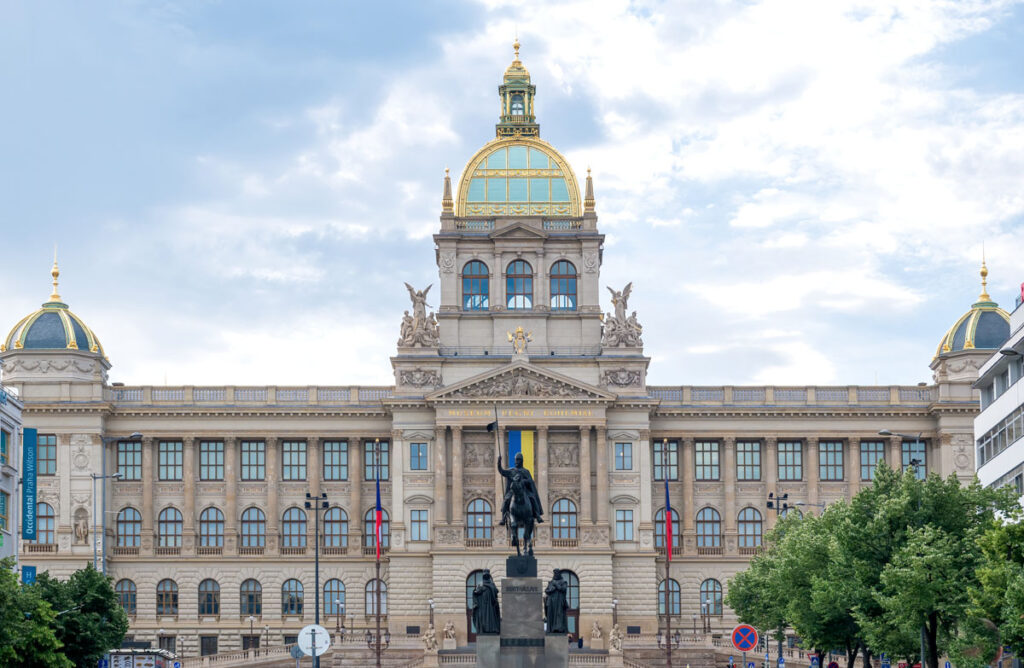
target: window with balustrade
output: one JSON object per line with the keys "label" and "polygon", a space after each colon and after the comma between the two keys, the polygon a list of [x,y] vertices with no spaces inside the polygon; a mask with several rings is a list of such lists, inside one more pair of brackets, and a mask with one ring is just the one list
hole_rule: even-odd
{"label": "window with balustrade", "polygon": [[552,539],[577,539],[578,535],[578,517],[576,504],[570,499],[563,498],[557,500],[553,506],[552,511]]}
{"label": "window with balustrade", "polygon": [[282,547],[298,548],[306,546],[306,515],[304,511],[297,507],[293,507],[286,510],[282,517]]}
{"label": "window with balustrade", "polygon": [[463,310],[489,310],[489,270],[483,262],[476,260],[469,262],[464,266],[462,276]]}
{"label": "window with balustrade", "polygon": [[720,548],[722,543],[722,527],[720,514],[713,508],[709,507],[705,507],[698,512],[696,518],[697,546],[700,548]]}
{"label": "window with balustrade", "polygon": [[560,260],[552,266],[550,276],[550,305],[552,311],[575,311],[577,307],[577,279],[578,275],[575,266],[567,260]]}
{"label": "window with balustrade", "polygon": [[[655,538],[655,547],[663,549],[666,547],[666,538],[665,509],[663,508],[657,511],[654,518]],[[671,512],[672,523],[671,527],[672,531],[672,545],[674,550],[680,546],[680,536],[679,513],[673,508]]]}
{"label": "window with balustrade", "polygon": [[490,503],[483,499],[478,498],[471,501],[467,507],[467,539],[492,539],[492,508]]}
{"label": "window with balustrade", "polygon": [[203,510],[200,516],[199,531],[200,547],[223,547],[224,541],[224,526],[225,522],[223,513],[217,507],[210,507]]}
{"label": "window with balustrade", "polygon": [[303,613],[304,593],[302,583],[296,579],[287,579],[282,586],[282,616],[301,616]]}
{"label": "window with balustrade", "polygon": [[763,524],[761,512],[754,508],[749,507],[741,510],[738,516],[739,547],[744,548],[755,548],[760,546],[762,542],[762,534]]}
{"label": "window with balustrade", "polygon": [[126,507],[119,512],[116,519],[117,545],[119,547],[138,548],[141,543],[141,513],[136,509],[132,507]]}
{"label": "window with balustrade", "polygon": [[56,452],[56,435],[37,435],[37,450],[36,454],[37,462],[37,475],[44,476],[55,475],[57,459]]}
{"label": "window with balustrade", "polygon": [[262,614],[262,586],[256,579],[248,579],[243,581],[240,587],[240,615],[259,616]]}
{"label": "window with balustrade", "polygon": [[142,443],[139,441],[122,441],[117,443],[117,472],[121,474],[119,478],[123,481],[137,481],[142,479]]}
{"label": "window with balustrade", "polygon": [[218,582],[212,579],[206,579],[199,583],[198,594],[198,611],[200,616],[215,616],[220,614],[220,586]]}
{"label": "window with balustrade", "polygon": [[282,444],[282,480],[289,481],[298,481],[305,480],[307,476],[306,472],[307,468],[306,458],[307,452],[307,444],[303,441],[284,441]]}
{"label": "window with balustrade", "polygon": [[696,480],[701,481],[709,481],[718,480],[720,476],[719,455],[719,443],[715,441],[698,441],[694,443],[695,471]]}
{"label": "window with balustrade", "polygon": [[326,511],[324,515],[323,535],[323,547],[338,548],[347,547],[348,542],[349,522],[347,514],[345,510],[339,507],[332,507]]}
{"label": "window with balustrade", "polygon": [[225,446],[222,441],[200,441],[200,480],[205,481],[220,481],[224,479],[224,462],[225,454],[224,450]]}
{"label": "window with balustrade", "polygon": [[323,444],[323,479],[326,481],[341,481],[348,480],[348,443],[345,441],[325,441]]}
{"label": "window with balustrade", "polygon": [[509,264],[506,271],[506,308],[510,310],[523,309],[531,309],[533,298],[533,273],[530,264],[522,260],[516,260]]}
{"label": "window with balustrade", "polygon": [[860,472],[861,480],[866,481],[873,481],[875,472],[879,464],[884,464],[885,460],[884,449],[885,451],[885,443],[880,441],[860,441]]}
{"label": "window with balustrade", "polygon": [[778,449],[778,481],[797,481],[802,480],[802,442],[796,441],[779,441],[777,445]]}
{"label": "window with balustrade", "polygon": [[115,591],[120,605],[127,615],[132,616],[136,615],[137,603],[137,586],[132,580],[126,579],[122,579],[117,582],[115,586]]}
{"label": "window with balustrade", "polygon": [[241,547],[264,547],[266,540],[266,521],[264,512],[258,508],[250,507],[244,511],[241,517]]}
{"label": "window with balustrade", "polygon": [[[375,509],[371,508],[364,516],[364,545],[367,547],[376,547],[375,514]],[[389,548],[389,516],[387,511],[382,509],[381,538],[381,548]]]}
{"label": "window with balustrade", "polygon": [[759,481],[761,478],[761,443],[758,441],[738,441],[736,444],[737,458],[737,481]]}
{"label": "window with balustrade", "polygon": [[840,441],[821,441],[819,444],[819,479],[823,481],[840,481],[844,479],[844,456],[843,443]]}
{"label": "window with balustrade", "polygon": [[183,519],[180,511],[173,507],[169,507],[162,510],[158,517],[158,546],[164,548],[178,548],[181,546]]}
{"label": "window with balustrade", "polygon": [[158,478],[162,481],[178,481],[182,480],[183,474],[183,445],[181,441],[160,441],[158,444]]}
{"label": "window with balustrade", "polygon": [[710,616],[723,616],[723,591],[721,583],[715,579],[707,579],[702,582],[700,588],[700,601],[703,611]]}
{"label": "window with balustrade", "polygon": [[45,502],[38,502],[36,506],[36,514],[37,518],[36,535],[35,544],[40,544],[51,545],[55,544],[55,524],[56,519],[55,512],[52,506]]}
{"label": "window with balustrade", "polygon": [[345,594],[346,592],[344,583],[338,579],[330,579],[324,584],[323,593],[324,608],[323,610],[324,614],[330,616],[339,616],[345,610]]}
{"label": "window with balustrade", "polygon": [[667,480],[674,481],[679,480],[678,454],[678,441],[668,440],[659,440],[654,442],[654,455],[653,459],[654,473],[654,480],[659,481]]}
{"label": "window with balustrade", "polygon": [[380,610],[380,615],[387,615],[387,586],[385,582],[375,579],[371,579],[367,584],[365,588],[365,608],[367,617],[377,615],[378,595],[379,592]]}
{"label": "window with balustrade", "polygon": [[264,441],[242,441],[240,445],[241,480],[246,481],[261,481],[265,479],[266,467],[266,449]]}
{"label": "window with balustrade", "polygon": [[178,614],[178,596],[179,592],[177,583],[173,580],[165,579],[159,582],[157,586],[157,616],[173,616]]}
{"label": "window with balustrade", "polygon": [[[676,616],[681,615],[681,588],[679,582],[673,578],[668,581],[668,592],[671,615]],[[666,580],[662,579],[659,583],[658,588],[658,614],[663,617],[666,613]]]}

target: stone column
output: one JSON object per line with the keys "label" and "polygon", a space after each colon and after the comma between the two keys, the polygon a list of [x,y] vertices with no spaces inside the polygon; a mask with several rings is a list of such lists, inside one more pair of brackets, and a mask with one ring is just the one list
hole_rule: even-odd
{"label": "stone column", "polygon": [[549,520],[551,512],[549,494],[549,484],[548,469],[549,465],[548,452],[548,426],[538,426],[537,431],[536,454],[535,461],[537,472],[536,479],[538,491],[545,514],[546,520]]}
{"label": "stone column", "polygon": [[238,439],[234,437],[225,437],[224,442],[224,450],[225,514],[225,554],[233,554],[237,546],[237,533],[239,521],[239,513],[237,504],[238,484],[240,473],[238,469]]}
{"label": "stone column", "polygon": [[681,449],[679,453],[680,463],[680,474],[683,490],[683,503],[676,510],[681,516],[684,534],[695,535],[695,515],[697,511],[694,486],[695,481],[694,458],[694,439],[690,437],[685,437],[680,440]]}
{"label": "stone column", "polygon": [[804,478],[807,483],[807,503],[811,505],[806,509],[813,512],[816,516],[820,516],[821,509],[812,504],[818,504],[819,494],[819,462],[818,441],[818,437],[807,437],[805,443],[806,457],[804,464]]}
{"label": "stone column", "polygon": [[889,437],[889,451],[886,456],[886,462],[890,469],[897,471],[902,470],[902,437],[894,435]]}
{"label": "stone column", "polygon": [[[768,437],[764,439],[764,451],[762,462],[763,477],[766,485],[766,493],[773,493],[778,497],[778,482],[777,437]],[[775,526],[778,514],[777,510],[766,510],[766,528],[771,528]]]}
{"label": "stone column", "polygon": [[313,437],[306,440],[306,447],[307,479],[309,484],[310,494],[314,496],[319,496],[321,492],[321,480],[322,476],[321,463],[321,457],[322,439]]}
{"label": "stone column", "polygon": [[591,487],[592,482],[591,475],[591,428],[587,426],[580,426],[580,433],[579,461],[580,475],[581,502],[580,515],[581,523],[591,524],[593,520],[592,510]]}
{"label": "stone column", "polygon": [[[156,446],[152,437],[144,437],[142,441],[142,528],[143,545],[147,536],[151,538],[154,534],[154,490],[156,479],[156,472],[154,450]],[[148,544],[153,544],[151,539]],[[103,484],[107,484],[104,479]]]}
{"label": "stone column", "polygon": [[640,516],[641,528],[649,524],[653,528],[652,496],[653,492],[652,485],[652,452],[653,448],[649,429],[643,429],[640,433],[639,451],[640,489]]}
{"label": "stone column", "polygon": [[448,520],[447,509],[448,505],[446,447],[447,437],[447,427],[436,427],[436,433],[434,447],[434,499],[435,525],[446,524]]}
{"label": "stone column", "polygon": [[195,507],[196,489],[196,455],[195,438],[190,436],[183,438],[183,467],[182,472],[184,492],[183,507],[183,545],[187,554],[194,550],[195,542],[196,511]]}
{"label": "stone column", "polygon": [[855,438],[848,439],[846,458],[847,462],[846,471],[846,477],[849,482],[848,486],[849,490],[848,498],[851,498],[860,491],[861,481],[860,458],[861,460],[860,447],[861,439]]}
{"label": "stone column", "polygon": [[268,552],[272,552],[279,544],[279,528],[280,512],[278,494],[278,490],[280,478],[279,467],[281,453],[278,447],[279,439],[275,437],[266,437],[265,442],[265,480],[267,491],[267,542]]}
{"label": "stone column", "polygon": [[724,437],[722,444],[723,452],[721,479],[724,483],[725,499],[725,512],[724,525],[726,534],[735,534],[737,530],[736,489],[736,440],[734,436]]}
{"label": "stone column", "polygon": [[[404,497],[405,445],[401,431],[396,429],[391,431],[390,452],[390,468],[392,487],[390,503],[391,523],[391,550],[400,549],[404,550],[407,545],[407,539],[404,506]],[[382,504],[387,502],[382,499]]]}
{"label": "stone column", "polygon": [[451,457],[452,469],[451,515],[453,524],[463,526],[465,521],[465,502],[463,495],[464,474],[463,469],[463,452],[461,426],[452,426],[452,453]]}
{"label": "stone column", "polygon": [[607,430],[605,426],[597,426],[596,431],[596,453],[597,461],[596,465],[597,481],[597,523],[602,524],[608,524],[609,488],[608,463],[611,454],[607,437]]}
{"label": "stone column", "polygon": [[363,532],[363,512],[361,495],[363,474],[363,457],[364,447],[362,442],[358,439],[349,440],[348,449],[348,479],[350,492],[349,511],[349,521],[350,543],[358,549],[362,547],[361,536]]}

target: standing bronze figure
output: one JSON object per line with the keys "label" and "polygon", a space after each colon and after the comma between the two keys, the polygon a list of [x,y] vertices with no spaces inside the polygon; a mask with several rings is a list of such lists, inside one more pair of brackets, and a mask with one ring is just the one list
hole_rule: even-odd
{"label": "standing bronze figure", "polygon": [[545,589],[545,599],[544,604],[547,633],[560,634],[568,633],[568,618],[567,614],[568,608],[568,583],[562,578],[560,569],[554,569],[552,578]]}
{"label": "standing bronze figure", "polygon": [[473,610],[472,614],[477,633],[482,634],[500,634],[500,613],[497,588],[490,574],[490,570],[485,570],[483,576],[483,582],[474,589],[473,596]]}

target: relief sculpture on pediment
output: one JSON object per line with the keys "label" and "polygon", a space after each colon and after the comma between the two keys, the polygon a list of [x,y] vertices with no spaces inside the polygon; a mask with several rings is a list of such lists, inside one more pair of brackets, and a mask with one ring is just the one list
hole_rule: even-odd
{"label": "relief sculpture on pediment", "polygon": [[580,394],[578,390],[569,385],[518,369],[513,372],[486,379],[456,392],[452,396],[473,398],[482,397],[521,396],[528,397],[575,397]]}

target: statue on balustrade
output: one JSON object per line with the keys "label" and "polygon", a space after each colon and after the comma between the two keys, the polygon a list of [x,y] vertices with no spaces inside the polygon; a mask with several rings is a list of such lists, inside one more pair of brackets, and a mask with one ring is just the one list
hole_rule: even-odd
{"label": "statue on balustrade", "polygon": [[548,633],[557,634],[568,633],[568,623],[567,619],[568,603],[567,597],[568,593],[568,583],[562,578],[560,569],[554,569],[552,578],[547,585],[545,592],[544,608],[545,612],[545,619]]}
{"label": "statue on balustrade", "polygon": [[484,569],[483,582],[474,589],[472,597],[473,599],[472,618],[478,634],[499,634],[501,621],[497,588],[488,569]]}

